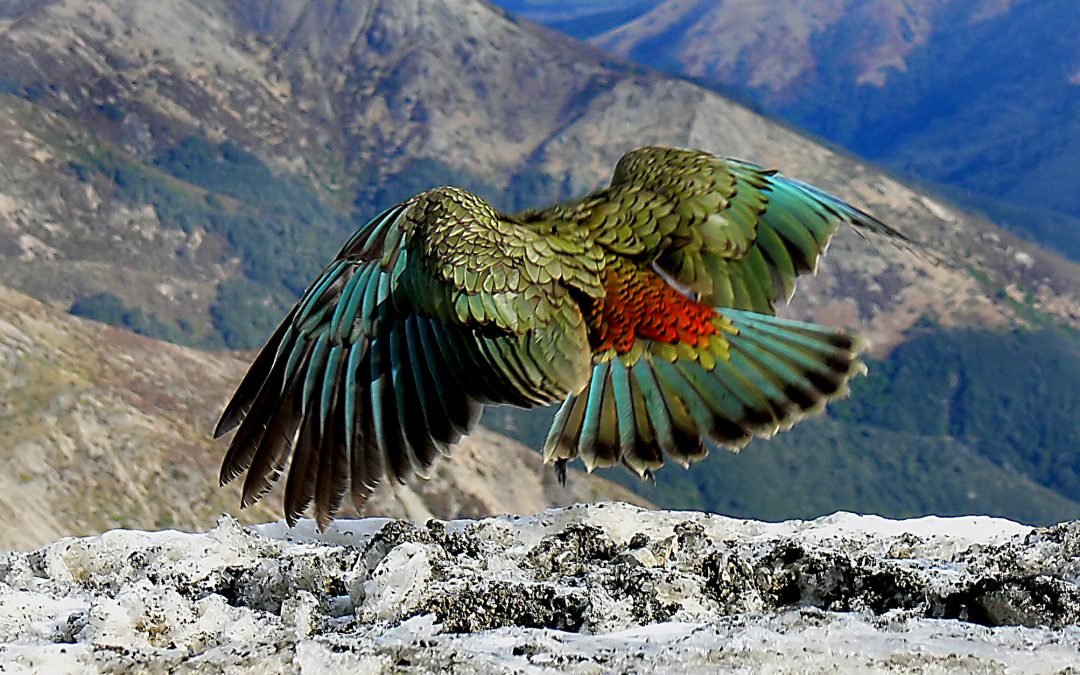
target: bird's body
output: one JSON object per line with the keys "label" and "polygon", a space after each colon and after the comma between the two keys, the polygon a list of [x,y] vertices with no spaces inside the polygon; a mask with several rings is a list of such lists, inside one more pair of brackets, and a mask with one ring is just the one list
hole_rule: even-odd
{"label": "bird's body", "polygon": [[861,368],[859,339],[827,328],[774,318],[773,304],[793,293],[795,276],[812,270],[840,223],[903,238],[879,221],[810,186],[753,165],[689,150],[641,147],[620,159],[610,186],[577,201],[507,216],[465,190],[446,187],[423,193],[384,212],[356,232],[294,307],[257,357],[218,424],[215,436],[239,427],[221,468],[223,484],[247,470],[242,504],[254,502],[272,486],[292,455],[285,492],[285,515],[292,523],[313,502],[321,526],[329,522],[347,492],[359,507],[384,475],[400,480],[421,473],[473,428],[485,403],[536,406],[562,402],[543,452],[561,470],[567,460],[580,456],[589,468],[622,463],[643,477],[663,463],[665,453],[685,464],[705,455],[705,437],[737,449],[754,436],[769,436],[846,391],[846,381]]}

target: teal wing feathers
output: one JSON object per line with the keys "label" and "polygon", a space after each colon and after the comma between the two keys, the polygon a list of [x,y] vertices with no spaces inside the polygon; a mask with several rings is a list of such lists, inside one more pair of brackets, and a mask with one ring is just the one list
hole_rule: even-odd
{"label": "teal wing feathers", "polygon": [[865,346],[858,338],[824,327],[742,310],[723,309],[713,321],[717,331],[694,346],[643,340],[627,353],[609,355],[595,366],[586,389],[567,398],[557,414],[544,447],[545,460],[560,464],[579,456],[589,470],[621,463],[642,477],[652,473],[669,456],[685,466],[707,455],[703,441],[707,439],[736,450],[755,437],[767,437],[822,409],[828,401],[846,394],[848,380],[865,369],[858,357]]}
{"label": "teal wing feathers", "polygon": [[261,498],[288,467],[284,498],[286,519],[293,523],[313,502],[320,525],[327,524],[348,492],[359,507],[385,475],[403,482],[412,473],[424,475],[437,455],[445,453],[476,424],[483,403],[542,405],[561,400],[583,386],[589,374],[588,342],[581,312],[569,293],[593,293],[598,265],[569,241],[549,241],[502,217],[481,200],[462,190],[442,188],[416,197],[379,215],[350,239],[333,262],[316,279],[259,353],[214,430],[215,437],[236,429],[220,471],[223,484],[246,472],[242,500],[244,506]]}

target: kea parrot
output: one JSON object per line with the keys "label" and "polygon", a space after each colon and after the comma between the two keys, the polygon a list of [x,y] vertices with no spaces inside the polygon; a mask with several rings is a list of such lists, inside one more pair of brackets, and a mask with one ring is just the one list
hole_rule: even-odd
{"label": "kea parrot", "polygon": [[485,405],[543,406],[561,403],[543,448],[544,462],[553,462],[562,479],[567,461],[579,457],[589,470],[619,463],[646,478],[669,456],[684,466],[707,455],[705,440],[736,450],[755,437],[767,437],[822,409],[827,401],[846,393],[848,380],[865,369],[858,356],[866,345],[856,336],[822,326],[774,317],[774,303],[792,296],[797,275],[813,271],[840,223],[910,242],[905,236],[871,216],[810,185],[750,163],[687,149],[648,147],[631,150],[619,160],[609,185],[581,199],[511,215],[500,213],[481,198],[459,187],[432,188],[384,211],[354,233],[291,310],[253,361],[213,432],[216,438],[236,428],[219,473],[223,485],[245,472],[241,505],[248,506],[266,494],[289,463],[284,493],[284,516],[292,526],[312,503],[320,529],[334,518],[347,492],[359,509],[384,476],[402,482],[411,474],[425,475],[435,460],[473,430]]}

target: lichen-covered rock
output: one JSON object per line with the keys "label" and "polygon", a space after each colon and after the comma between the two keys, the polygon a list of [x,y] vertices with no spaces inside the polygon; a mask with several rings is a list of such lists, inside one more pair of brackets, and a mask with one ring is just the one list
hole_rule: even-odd
{"label": "lichen-covered rock", "polygon": [[415,524],[382,518],[340,523],[319,535],[307,520],[291,531],[281,523],[245,528],[227,518],[207,534],[117,531],[90,538],[61,540],[38,551],[0,556],[0,669],[109,672],[127,669],[178,672],[377,672],[385,670],[475,672],[673,670],[711,672],[720,669],[801,671],[832,667],[878,670],[1018,670],[1053,673],[1080,663],[1080,522],[1041,530],[983,517],[897,521],[843,513],[809,522],[763,523],[692,513],[646,511],[622,503],[553,509],[538,516]]}

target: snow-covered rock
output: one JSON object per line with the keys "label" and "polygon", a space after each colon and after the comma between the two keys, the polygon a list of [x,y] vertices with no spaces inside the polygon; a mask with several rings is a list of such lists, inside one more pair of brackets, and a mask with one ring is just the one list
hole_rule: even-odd
{"label": "snow-covered rock", "polygon": [[245,528],[227,517],[208,533],[114,531],[95,537],[61,540],[37,551],[0,556],[0,671],[83,672],[305,672],[452,671],[456,673],[682,671],[952,670],[1054,672],[1080,665],[1080,521],[1041,530],[985,517],[891,520],[843,513],[821,519],[773,524],[694,513],[649,511],[616,502],[551,510],[536,516],[428,523],[425,527],[383,518],[337,523],[320,535],[307,520],[291,531],[281,523]]}

